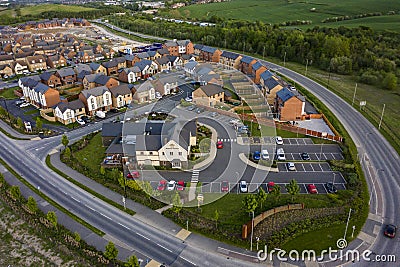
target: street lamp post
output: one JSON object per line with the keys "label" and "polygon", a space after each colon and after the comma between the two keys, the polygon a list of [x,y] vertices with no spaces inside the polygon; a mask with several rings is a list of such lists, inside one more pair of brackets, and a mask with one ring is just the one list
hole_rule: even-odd
{"label": "street lamp post", "polygon": [[250,251],[252,251],[253,245],[253,238],[254,222],[254,211],[252,211],[252,220],[251,225],[252,223],[251,230],[251,238]]}
{"label": "street lamp post", "polygon": [[335,178],[336,174],[337,173],[333,172],[333,180],[332,182],[333,186],[335,182]]}
{"label": "street lamp post", "polygon": [[141,164],[139,165],[141,172],[142,184],[143,182],[143,164]]}
{"label": "street lamp post", "polygon": [[347,221],[345,230],[344,237],[343,239],[346,240],[347,231],[349,222],[352,209],[350,208]]}
{"label": "street lamp post", "polygon": [[258,247],[259,243],[259,237],[256,237],[256,243],[257,241],[256,249],[258,252],[259,245]]}

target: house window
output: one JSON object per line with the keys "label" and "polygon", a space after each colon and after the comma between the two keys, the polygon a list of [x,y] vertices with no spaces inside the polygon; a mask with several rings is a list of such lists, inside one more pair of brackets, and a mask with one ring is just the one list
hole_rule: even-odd
{"label": "house window", "polygon": [[162,155],[165,156],[165,152],[162,152]]}
{"label": "house window", "polygon": [[177,153],[180,155],[178,156],[182,156],[182,152]]}
{"label": "house window", "polygon": [[174,155],[173,152],[170,152],[170,155],[173,156]]}
{"label": "house window", "polygon": [[140,155],[144,155],[144,154],[143,150],[141,153],[140,151]]}
{"label": "house window", "polygon": [[150,155],[153,155],[153,152],[149,152]]}

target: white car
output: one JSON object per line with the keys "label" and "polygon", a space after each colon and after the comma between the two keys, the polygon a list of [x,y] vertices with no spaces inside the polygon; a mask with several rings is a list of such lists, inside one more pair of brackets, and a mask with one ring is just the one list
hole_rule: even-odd
{"label": "white car", "polygon": [[240,181],[239,187],[240,185],[240,190],[242,193],[246,193],[248,190],[247,186],[247,182],[245,181]]}
{"label": "white car", "polygon": [[288,170],[291,171],[296,171],[296,168],[294,163],[292,162],[288,162],[287,165]]}
{"label": "white car", "polygon": [[192,102],[193,101],[191,97],[187,97],[186,96],[185,101],[190,102]]}
{"label": "white car", "polygon": [[283,140],[281,136],[276,136],[276,144],[281,145],[283,145]]}
{"label": "white car", "polygon": [[277,159],[281,161],[285,161],[286,159],[284,150],[282,148],[278,148],[276,152],[277,154]]}
{"label": "white car", "polygon": [[261,151],[261,158],[264,160],[269,160],[269,154],[267,150],[265,149]]}
{"label": "white car", "polygon": [[75,121],[81,125],[85,125],[85,122],[80,118],[79,118]]}
{"label": "white car", "polygon": [[162,95],[158,92],[156,92],[155,95],[156,99],[161,99],[162,97]]}
{"label": "white car", "polygon": [[172,180],[168,182],[167,186],[167,190],[169,191],[173,191],[175,189],[176,183],[174,180]]}
{"label": "white car", "polygon": [[23,103],[18,107],[22,108],[26,107],[30,105],[29,103]]}

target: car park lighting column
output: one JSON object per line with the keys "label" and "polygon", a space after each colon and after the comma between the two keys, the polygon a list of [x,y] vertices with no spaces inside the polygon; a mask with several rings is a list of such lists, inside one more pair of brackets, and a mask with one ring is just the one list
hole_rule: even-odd
{"label": "car park lighting column", "polygon": [[253,245],[253,236],[254,222],[254,211],[252,211],[252,220],[251,224],[252,222],[251,234],[251,238],[250,251],[252,251]]}

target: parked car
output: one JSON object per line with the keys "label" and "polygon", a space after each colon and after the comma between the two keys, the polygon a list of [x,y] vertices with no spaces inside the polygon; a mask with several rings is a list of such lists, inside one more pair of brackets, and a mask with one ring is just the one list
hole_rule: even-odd
{"label": "parked car", "polygon": [[185,186],[185,184],[183,180],[179,180],[181,181],[178,181],[177,186],[177,190],[179,191],[183,191]]}
{"label": "parked car", "polygon": [[90,123],[90,118],[86,116],[81,116],[81,118],[79,119],[81,119],[86,123]]}
{"label": "parked car", "polygon": [[84,125],[85,124],[85,120],[84,122],[81,118],[79,118],[75,120],[77,121],[76,122],[81,125]]}
{"label": "parked car", "polygon": [[21,108],[27,107],[31,104],[28,103],[22,103],[22,104],[18,106]]}
{"label": "parked car", "polygon": [[186,96],[185,101],[190,102],[194,101],[193,100],[191,97],[187,97]]}
{"label": "parked car", "polygon": [[221,192],[229,192],[229,182],[227,181],[222,181],[221,184]]}
{"label": "parked car", "polygon": [[202,108],[197,108],[196,111],[196,113],[200,114],[200,113],[204,111],[204,109]]}
{"label": "parked car", "polygon": [[261,158],[264,160],[269,160],[269,154],[267,150],[265,149],[261,151]]}
{"label": "parked car", "polygon": [[268,193],[272,192],[273,188],[275,185],[275,183],[271,181],[266,184],[267,191]]}
{"label": "parked car", "polygon": [[247,186],[247,182],[245,181],[240,181],[239,188],[240,186],[240,190],[242,193],[246,193],[248,190]]}
{"label": "parked car", "polygon": [[105,112],[101,111],[96,111],[96,116],[100,118],[105,118],[106,116]]}
{"label": "parked car", "polygon": [[301,158],[304,160],[310,160],[310,157],[308,153],[307,152],[303,152],[302,154],[301,152]]}
{"label": "parked car", "polygon": [[317,194],[318,192],[315,185],[313,184],[309,184],[308,186],[307,184],[307,189],[310,194]]}
{"label": "parked car", "polygon": [[159,185],[158,183],[157,190],[160,191],[164,191],[167,185],[167,181],[165,180],[160,180]]}
{"label": "parked car", "polygon": [[217,147],[217,149],[222,149],[223,147],[223,142],[222,141],[218,141],[216,145]]}
{"label": "parked car", "polygon": [[217,112],[213,112],[211,113],[210,114],[211,117],[215,117],[219,114]]}
{"label": "parked car", "polygon": [[285,153],[283,149],[282,148],[278,148],[276,153],[277,159],[282,161],[286,160]]}
{"label": "parked car", "polygon": [[261,156],[261,153],[258,151],[254,151],[253,154],[253,160],[257,161],[260,160]]}
{"label": "parked car", "polygon": [[291,171],[296,171],[296,168],[294,163],[292,162],[288,162],[287,165],[288,170]]}
{"label": "parked car", "polygon": [[187,110],[192,111],[195,109],[195,106],[192,105],[188,107]]}
{"label": "parked car", "polygon": [[21,104],[25,103],[25,100],[16,100],[15,103],[16,106],[20,106]]}
{"label": "parked car", "polygon": [[183,80],[188,81],[192,80],[191,79],[190,77],[187,77]]}
{"label": "parked car", "polygon": [[276,144],[281,145],[283,145],[283,140],[281,136],[276,136]]}
{"label": "parked car", "polygon": [[386,224],[384,231],[384,235],[390,238],[394,238],[396,235],[397,228],[396,226],[392,224],[388,224],[387,226]]}
{"label": "parked car", "polygon": [[162,96],[159,92],[155,92],[155,95],[156,99],[161,99],[162,97]]}
{"label": "parked car", "polygon": [[140,177],[140,173],[137,171],[131,171],[133,172],[129,172],[126,177],[126,178],[131,179],[139,178]]}
{"label": "parked car", "polygon": [[336,186],[331,182],[329,182],[325,184],[325,186],[327,190],[328,193],[337,193],[337,191]]}
{"label": "parked car", "polygon": [[172,180],[168,182],[167,186],[167,190],[169,191],[173,191],[175,189],[176,183],[174,180]]}

